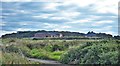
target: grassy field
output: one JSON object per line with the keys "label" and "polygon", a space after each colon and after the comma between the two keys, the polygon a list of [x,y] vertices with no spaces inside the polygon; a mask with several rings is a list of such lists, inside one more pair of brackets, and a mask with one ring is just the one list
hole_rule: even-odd
{"label": "grassy field", "polygon": [[[118,57],[119,54],[118,53],[120,41],[118,40],[108,39],[110,40],[92,40],[88,39],[84,40],[35,40],[24,38],[26,39],[8,38],[6,39],[0,39],[1,40],[3,45],[2,50],[3,51],[2,56],[3,64],[35,64],[39,62],[32,62],[27,60],[26,58],[22,57],[21,52],[25,55],[25,57],[41,59],[50,60],[55,60],[60,62],[64,64],[106,64],[110,63],[111,64],[115,64],[119,62]],[[18,61],[15,61],[16,60]]]}

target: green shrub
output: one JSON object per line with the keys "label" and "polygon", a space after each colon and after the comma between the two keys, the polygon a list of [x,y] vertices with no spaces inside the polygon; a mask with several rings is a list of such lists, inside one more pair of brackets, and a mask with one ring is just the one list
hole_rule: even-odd
{"label": "green shrub", "polygon": [[8,52],[15,52],[15,53],[19,52],[19,49],[17,47],[10,45],[12,46],[9,46],[5,47],[5,51]]}
{"label": "green shrub", "polygon": [[107,41],[108,42],[104,41],[106,42],[102,41],[104,42],[93,42],[89,44],[91,45],[87,45],[90,43],[88,43],[84,45],[78,46],[80,47],[70,49],[70,50],[61,56],[60,60],[62,63],[69,64],[114,64],[118,63],[118,44],[114,41],[109,41],[111,42]]}

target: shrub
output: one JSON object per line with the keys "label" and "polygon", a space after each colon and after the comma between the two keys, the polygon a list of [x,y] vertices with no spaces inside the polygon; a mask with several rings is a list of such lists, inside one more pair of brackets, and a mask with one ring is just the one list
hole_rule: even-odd
{"label": "shrub", "polygon": [[16,53],[12,53],[14,52],[10,53],[2,53],[3,58],[2,56],[2,62],[3,66],[5,65],[3,64],[37,64],[35,63],[41,64],[39,62],[35,62],[29,61],[25,58],[24,58],[18,54]]}
{"label": "shrub", "polygon": [[112,41],[108,42],[109,41],[105,42],[107,41],[103,42],[105,41],[101,42],[93,42],[89,44],[91,45],[88,45],[88,43],[84,45],[82,45],[76,48],[71,48],[73,49],[68,50],[68,52],[67,52],[61,56],[60,60],[62,63],[69,64],[114,64],[118,63],[118,47],[117,49],[118,45],[117,43],[116,45],[114,41],[110,42]]}
{"label": "shrub", "polygon": [[17,47],[10,45],[12,46],[9,46],[5,47],[5,51],[8,52],[17,52],[15,53],[19,52],[19,49]]}

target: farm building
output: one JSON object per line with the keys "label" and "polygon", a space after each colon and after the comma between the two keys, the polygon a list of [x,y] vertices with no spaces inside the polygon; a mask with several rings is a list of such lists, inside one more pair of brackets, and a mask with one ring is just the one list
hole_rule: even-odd
{"label": "farm building", "polygon": [[60,33],[36,33],[34,36],[34,38],[48,38],[46,37],[54,38],[58,37],[62,37],[64,36]]}

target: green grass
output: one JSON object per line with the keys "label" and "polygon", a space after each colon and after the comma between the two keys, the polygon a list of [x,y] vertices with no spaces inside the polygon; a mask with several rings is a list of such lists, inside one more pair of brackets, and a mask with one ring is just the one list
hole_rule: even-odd
{"label": "green grass", "polygon": [[30,56],[30,57],[34,58],[45,59],[55,60],[59,60],[61,55],[65,52],[63,51],[56,51],[52,52],[46,51],[42,49],[33,49],[32,51],[31,49]]}
{"label": "green grass", "polygon": [[56,52],[52,52],[50,56],[50,58],[54,60],[58,60],[59,61],[62,54],[64,54],[65,51],[54,51]]}

